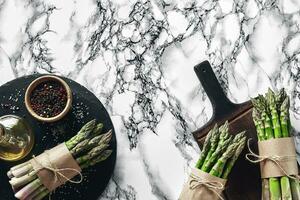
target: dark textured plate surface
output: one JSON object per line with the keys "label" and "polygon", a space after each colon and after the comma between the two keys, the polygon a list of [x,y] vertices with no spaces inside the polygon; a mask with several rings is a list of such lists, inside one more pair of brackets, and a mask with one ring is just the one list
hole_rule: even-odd
{"label": "dark textured plate surface", "polygon": [[110,117],[102,104],[92,93],[82,86],[75,82],[67,78],[63,78],[69,85],[73,93],[73,101],[71,111],[63,119],[58,122],[48,124],[37,121],[29,114],[25,107],[24,100],[24,96],[26,89],[30,82],[41,75],[32,75],[19,78],[5,84],[0,87],[0,116],[11,114],[17,115],[23,117],[33,129],[35,136],[35,144],[31,153],[20,161],[14,162],[8,162],[0,160],[0,200],[10,200],[15,199],[6,174],[10,167],[28,160],[34,155],[37,155],[43,152],[44,150],[49,149],[67,140],[72,136],[76,134],[85,123],[95,118],[96,119],[104,124],[103,133],[111,129],[113,130],[113,136],[110,147],[113,151],[112,155],[105,161],[101,163],[83,171],[84,179],[83,183],[77,184],[67,183],[67,184],[57,189],[54,194],[51,195],[51,199],[56,200],[96,200],[101,194],[105,188],[113,172],[116,159],[116,139],[114,129]]}

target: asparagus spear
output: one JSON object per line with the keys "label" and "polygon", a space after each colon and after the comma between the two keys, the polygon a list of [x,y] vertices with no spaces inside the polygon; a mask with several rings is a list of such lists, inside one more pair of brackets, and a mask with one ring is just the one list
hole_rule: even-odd
{"label": "asparagus spear", "polygon": [[110,130],[106,133],[101,135],[98,135],[90,139],[86,139],[79,143],[70,151],[73,156],[76,156],[81,153],[85,151],[87,151],[97,146],[98,144],[103,143],[109,143],[111,139],[112,135],[112,130]]}
{"label": "asparagus spear", "polygon": [[[224,171],[221,177],[224,179],[227,179],[229,174],[231,171],[234,165],[240,154],[244,148],[246,140],[246,137],[244,135],[245,131],[244,131],[239,134],[242,138],[240,140],[238,144],[238,146],[234,154],[227,163]],[[236,136],[237,138],[237,135]]]}
{"label": "asparagus spear", "polygon": [[[264,119],[261,114],[258,110],[259,109],[261,109],[261,105],[260,105],[257,103],[253,103],[253,99],[252,101],[253,105],[254,105],[252,115],[254,123],[256,127],[258,139],[260,141],[262,141],[267,139],[265,135],[264,124]],[[270,198],[269,185],[269,181],[267,178],[263,178],[265,179],[262,179],[262,200],[269,200]]]}
{"label": "asparagus spear", "polygon": [[43,184],[41,182],[38,178],[36,179],[30,183],[28,184],[15,194],[15,197],[19,199],[24,199],[26,198],[39,187]]}
{"label": "asparagus spear", "polygon": [[288,96],[282,103],[280,109],[280,117],[281,129],[283,137],[288,137],[290,136],[289,131],[289,101]]}
{"label": "asparagus spear", "polygon": [[263,178],[265,179],[262,179],[262,200],[270,200],[270,193],[269,182],[267,178]]}
{"label": "asparagus spear", "polygon": [[209,159],[217,147],[218,143],[219,136],[219,132],[217,124],[215,124],[215,125],[212,131],[213,131],[211,139],[211,143],[210,148],[207,154],[205,160],[204,158],[204,162],[202,166],[207,162],[208,162]]}
{"label": "asparagus spear", "polygon": [[260,141],[265,140],[265,135],[263,121],[261,120],[261,116],[259,112],[258,112],[256,108],[253,108],[252,115],[253,120],[257,131],[258,140]]}
{"label": "asparagus spear", "polygon": [[13,167],[7,172],[7,176],[10,178],[13,178],[14,176],[12,172],[13,171],[14,171],[23,167],[27,165],[29,162],[28,161],[23,163],[22,163]]}
{"label": "asparagus spear", "polygon": [[77,144],[74,148],[70,150],[70,153],[74,156],[75,156],[82,152],[88,144],[91,139],[86,139],[82,141]]}
{"label": "asparagus spear", "polygon": [[[289,110],[288,112],[289,106],[289,99],[286,95],[280,107],[280,117],[281,129],[283,137],[288,137],[290,136],[289,131]],[[300,188],[299,181],[294,179],[289,179],[290,183],[290,187],[292,198],[294,200],[300,200]]]}
{"label": "asparagus spear", "polygon": [[[277,178],[269,178],[270,195],[271,199],[272,200],[280,200],[281,198],[281,193],[280,180]],[[267,140],[270,139],[274,138],[272,127],[272,122],[269,116],[268,107],[266,107],[262,114],[263,117],[264,115],[264,124],[265,132]]]}
{"label": "asparagus spear", "polygon": [[218,145],[218,146],[215,151],[207,162],[202,166],[201,170],[205,172],[209,172],[210,171],[212,166],[214,165],[216,161],[222,154],[226,149],[228,146],[232,141],[232,136],[229,137],[229,138],[220,143],[220,141]]}
{"label": "asparagus spear", "polygon": [[100,154],[100,155],[95,157],[94,159],[90,160],[89,161],[84,163],[81,166],[80,164],[81,169],[84,169],[94,165],[105,160],[111,155],[112,151],[113,150],[105,150],[105,151]]}
{"label": "asparagus spear", "polygon": [[[274,137],[277,138],[281,138],[282,136],[280,123],[279,116],[277,112],[277,108],[275,100],[275,95],[273,91],[269,88],[267,95],[267,99],[270,111],[271,111],[272,122],[274,133]],[[289,178],[285,176],[281,177],[280,176],[280,181],[282,197],[284,199],[290,199],[292,198],[291,189],[290,185]],[[279,103],[281,103],[280,101]]]}
{"label": "asparagus spear", "polygon": [[[274,134],[275,138],[279,138],[283,136],[283,134],[281,134],[281,129],[280,122],[276,107],[275,98],[274,93],[269,89],[268,95],[269,103],[271,111],[273,126]],[[289,178],[285,176],[284,176],[280,178],[281,191],[282,195],[282,199],[292,199],[291,188]],[[289,133],[285,132],[285,136],[286,135]],[[278,102],[278,104],[280,103],[282,102]]]}
{"label": "asparagus spear", "polygon": [[39,187],[33,192],[25,199],[23,200],[31,200],[38,196],[39,194],[47,190],[47,188],[42,185]]}
{"label": "asparagus spear", "polygon": [[200,157],[197,162],[195,167],[199,169],[201,168],[204,162],[206,156],[208,152],[211,145],[210,144],[210,140],[212,136],[213,132],[213,129],[209,131],[206,137],[204,142],[202,151]]}
{"label": "asparagus spear", "polygon": [[95,126],[96,122],[96,120],[94,119],[84,125],[78,133],[65,143],[67,147],[69,150],[76,146],[76,144],[77,144],[88,137],[93,130]]}
{"label": "asparagus spear", "polygon": [[269,88],[267,95],[267,100],[271,114],[272,120],[272,124],[274,133],[274,137],[277,138],[281,138],[282,136],[280,123],[279,116],[277,112],[275,99],[275,95],[273,91]]}
{"label": "asparagus spear", "polygon": [[41,200],[50,193],[48,192],[50,191],[44,190],[42,192],[35,196],[32,200]]}
{"label": "asparagus spear", "polygon": [[15,169],[17,170],[11,171],[11,172],[13,176],[18,178],[28,173],[33,169],[31,164],[29,163],[28,162],[25,166]]}
{"label": "asparagus spear", "polygon": [[26,174],[25,175],[18,178],[16,177],[12,178],[9,182],[13,188],[17,189],[18,188],[24,185],[37,178],[36,172],[33,169],[30,173]]}
{"label": "asparagus spear", "polygon": [[99,135],[101,132],[103,128],[103,123],[98,123],[94,129],[93,130],[91,135],[94,137],[95,136]]}
{"label": "asparagus spear", "polygon": [[236,144],[238,143],[234,143],[230,145],[224,153],[218,160],[211,170],[210,170],[209,174],[214,175],[212,176],[220,177],[222,175],[225,165],[227,161],[234,153],[238,145]]}
{"label": "asparagus spear", "polygon": [[279,113],[282,104],[285,99],[288,98],[286,91],[285,91],[283,87],[279,92],[279,93],[275,95],[276,103],[276,108]]}
{"label": "asparagus spear", "polygon": [[219,138],[219,142],[218,142],[219,144],[225,141],[229,136],[229,131],[228,133],[229,129],[229,125],[227,120],[223,125],[219,127],[219,131],[220,133]]}
{"label": "asparagus spear", "polygon": [[265,136],[267,140],[269,139],[273,139],[274,137],[272,126],[272,122],[268,114],[266,113],[268,109],[266,108],[264,112],[263,111],[262,116],[264,120],[264,122]]}
{"label": "asparagus spear", "polygon": [[87,154],[76,159],[77,163],[80,165],[90,160],[104,151],[109,145],[107,144],[100,144],[100,145],[94,148],[87,153]]}

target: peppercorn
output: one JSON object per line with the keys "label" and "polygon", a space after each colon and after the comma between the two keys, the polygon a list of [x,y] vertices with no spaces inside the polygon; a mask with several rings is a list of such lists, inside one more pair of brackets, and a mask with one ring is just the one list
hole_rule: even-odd
{"label": "peppercorn", "polygon": [[67,102],[67,92],[63,85],[58,82],[54,81],[48,81],[40,84],[31,92],[30,98],[31,106],[34,112],[39,115],[39,116],[48,118],[53,117],[58,115],[63,111],[66,106]]}

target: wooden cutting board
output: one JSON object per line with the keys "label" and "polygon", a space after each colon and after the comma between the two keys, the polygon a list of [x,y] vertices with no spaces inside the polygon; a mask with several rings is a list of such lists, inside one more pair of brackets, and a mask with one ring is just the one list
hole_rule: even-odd
{"label": "wooden cutting board", "polygon": [[[236,134],[246,129],[246,134],[248,138],[253,138],[251,145],[255,152],[257,152],[257,146],[256,144],[257,140],[255,128],[252,118],[252,105],[250,101],[245,102],[241,104],[234,104],[226,97],[208,61],[205,61],[193,67],[202,85],[212,104],[213,110],[213,114],[210,120],[204,126],[193,132],[193,135],[200,147],[204,140],[209,130],[217,123],[221,125],[228,119],[230,133]],[[236,163],[229,177],[224,194],[227,200],[257,200],[261,198],[261,183],[259,165],[251,163],[245,159],[245,155],[247,152],[247,148],[245,148]]]}

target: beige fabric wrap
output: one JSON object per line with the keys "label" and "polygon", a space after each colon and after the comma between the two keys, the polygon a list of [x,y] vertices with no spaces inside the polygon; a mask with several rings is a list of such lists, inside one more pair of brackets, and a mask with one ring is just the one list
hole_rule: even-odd
{"label": "beige fabric wrap", "polygon": [[[296,158],[296,153],[294,141],[292,137],[283,138],[273,139],[258,142],[259,156],[269,158],[271,159],[265,159],[260,163],[261,173],[261,178],[279,177],[289,175],[298,175],[298,170]],[[271,160],[272,159],[277,160],[278,164]],[[280,166],[279,168],[278,163]]]}
{"label": "beige fabric wrap", "polygon": [[[81,169],[77,163],[74,159],[64,143],[62,143],[51,149],[46,151],[38,156],[30,160],[34,170],[38,171],[37,174],[42,183],[49,191],[53,191],[58,187],[64,184],[68,180],[57,173],[57,179],[54,172],[50,170],[45,168],[45,166],[54,169],[58,169],[60,173],[69,179],[71,179],[81,172]],[[60,170],[65,168],[66,170]],[[72,170],[67,170],[68,169],[74,169]]]}
{"label": "beige fabric wrap", "polygon": [[[179,200],[217,200],[221,199],[220,197],[226,183],[226,180],[211,175],[198,169],[194,168],[192,170],[187,183],[184,186],[179,198]],[[209,183],[216,186],[215,187],[215,188],[208,187],[207,185],[201,183]],[[219,189],[216,187],[220,187],[221,185],[223,189]]]}

